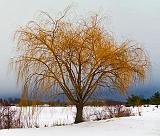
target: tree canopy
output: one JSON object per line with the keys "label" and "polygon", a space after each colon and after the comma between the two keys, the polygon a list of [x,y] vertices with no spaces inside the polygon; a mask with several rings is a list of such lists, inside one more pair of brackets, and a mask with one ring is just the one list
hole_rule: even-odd
{"label": "tree canopy", "polygon": [[28,97],[28,95],[34,99],[38,99],[46,94],[50,94],[52,97],[64,93],[70,101],[77,106],[77,114],[80,113],[76,118],[76,122],[82,122],[82,112],[83,106],[93,94],[94,92],[99,90],[100,87],[113,88],[119,90],[123,93],[127,92],[128,87],[137,80],[143,81],[145,79],[147,71],[149,67],[149,60],[144,50],[134,43],[129,40],[126,40],[121,42],[117,42],[112,34],[107,31],[102,19],[97,14],[89,16],[90,17],[80,19],[74,22],[67,17],[67,12],[58,18],[54,19],[47,12],[41,12],[38,20],[29,21],[25,26],[21,27],[16,31],[15,38],[17,42],[17,52],[19,56],[14,58],[12,62],[17,74],[17,81],[23,82],[23,87],[22,98],[24,99]]}

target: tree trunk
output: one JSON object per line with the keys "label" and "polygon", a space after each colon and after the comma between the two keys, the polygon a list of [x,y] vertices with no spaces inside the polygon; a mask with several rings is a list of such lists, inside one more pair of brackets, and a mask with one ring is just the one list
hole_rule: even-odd
{"label": "tree trunk", "polygon": [[75,123],[78,123],[83,122],[83,104],[78,104],[80,105],[76,105],[77,113],[76,114]]}

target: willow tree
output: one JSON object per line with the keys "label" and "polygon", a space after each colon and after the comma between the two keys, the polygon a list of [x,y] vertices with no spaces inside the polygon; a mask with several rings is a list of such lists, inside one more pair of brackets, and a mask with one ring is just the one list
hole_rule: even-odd
{"label": "willow tree", "polygon": [[15,38],[17,42],[17,52],[19,56],[13,59],[13,65],[17,73],[17,80],[23,83],[23,88],[22,97],[27,97],[29,93],[34,99],[48,93],[52,94],[59,94],[63,93],[71,103],[75,105],[77,109],[77,115],[76,113],[75,123],[83,122],[83,108],[85,104],[94,93],[102,88],[109,88],[113,87],[118,90],[123,94],[127,91],[128,87],[137,80],[144,81],[149,64],[148,59],[144,51],[134,43],[128,40],[120,42],[115,41],[114,36],[106,30],[102,19],[97,15],[92,15],[87,18],[82,18],[76,21],[73,21],[68,18],[66,12],[60,18],[52,18],[47,12],[43,12],[35,20],[28,22],[25,26],[21,27],[16,31]]}

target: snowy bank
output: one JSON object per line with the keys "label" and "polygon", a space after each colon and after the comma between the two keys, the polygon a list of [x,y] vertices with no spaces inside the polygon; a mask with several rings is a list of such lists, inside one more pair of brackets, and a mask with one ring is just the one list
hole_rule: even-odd
{"label": "snowy bank", "polygon": [[[55,135],[62,136],[88,136],[92,135],[93,136],[120,136],[160,136],[160,125],[159,127],[160,121],[160,108],[156,108],[153,106],[149,106],[151,107],[142,107],[142,116],[135,116],[118,118],[114,118],[105,120],[97,121],[91,121],[78,124],[74,124],[66,126],[59,126],[47,128],[40,128],[20,129],[0,130],[0,136],[51,136]],[[135,107],[134,110],[138,110]]]}

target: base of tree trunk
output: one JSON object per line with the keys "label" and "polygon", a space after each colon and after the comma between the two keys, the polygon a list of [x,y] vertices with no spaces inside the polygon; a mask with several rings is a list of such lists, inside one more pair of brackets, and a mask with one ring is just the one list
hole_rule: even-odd
{"label": "base of tree trunk", "polygon": [[76,107],[77,111],[75,120],[75,124],[80,123],[84,121],[83,118],[83,105],[79,105],[77,106]]}

